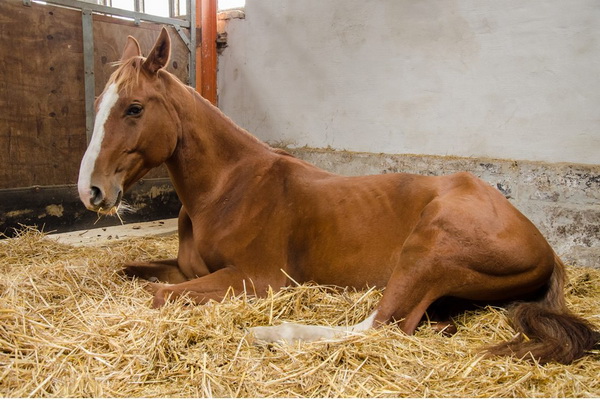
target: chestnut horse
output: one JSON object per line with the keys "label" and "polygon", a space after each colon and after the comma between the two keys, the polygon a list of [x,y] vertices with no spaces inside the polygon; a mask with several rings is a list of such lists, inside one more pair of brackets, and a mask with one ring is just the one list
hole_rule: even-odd
{"label": "chestnut horse", "polygon": [[599,337],[591,324],[567,311],[564,298],[565,267],[535,226],[491,186],[466,172],[442,177],[421,176],[403,173],[357,177],[334,175],[264,144],[239,127],[193,90],[164,69],[170,57],[170,38],[164,27],[148,57],[143,59],[136,39],[129,37],[119,64],[96,103],[96,117],[92,140],[82,160],[78,184],[80,199],[89,210],[108,213],[118,209],[123,193],[153,168],[165,163],[182,205],[178,220],[179,246],[177,259],[125,265],[125,274],[149,280],[147,287],[153,294],[153,307],[161,307],[167,299],[185,294],[195,304],[222,299],[233,292],[247,291],[258,296],[297,281],[356,288],[385,287],[383,297],[370,317],[356,326],[331,328],[290,324],[252,329],[256,339],[273,340],[315,339],[349,334],[396,321],[404,332],[412,334],[430,306],[439,299],[518,302],[511,309],[511,317],[518,334],[514,340],[490,348],[491,353],[532,357],[540,361],[570,363],[595,345]]}

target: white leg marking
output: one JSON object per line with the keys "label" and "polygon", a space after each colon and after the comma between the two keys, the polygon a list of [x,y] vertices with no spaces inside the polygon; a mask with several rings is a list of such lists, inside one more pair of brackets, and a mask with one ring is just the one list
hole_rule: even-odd
{"label": "white leg marking", "polygon": [[101,100],[94,124],[94,128],[91,140],[82,160],[80,167],[78,182],[78,189],[81,200],[89,198],[91,183],[91,178],[96,160],[100,152],[105,133],[104,127],[112,109],[119,98],[116,84],[112,83],[105,91]]}
{"label": "white leg marking", "polygon": [[351,326],[329,327],[325,326],[307,325],[292,323],[286,323],[276,326],[267,326],[250,328],[251,335],[257,340],[261,341],[270,342],[283,341],[287,342],[302,341],[313,341],[321,339],[341,338],[346,337],[362,332],[371,328],[378,312],[376,311],[363,321],[355,325]]}

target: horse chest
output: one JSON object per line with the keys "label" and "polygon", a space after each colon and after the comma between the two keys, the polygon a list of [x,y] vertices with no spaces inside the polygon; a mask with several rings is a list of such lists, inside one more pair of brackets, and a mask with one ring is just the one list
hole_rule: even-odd
{"label": "horse chest", "polygon": [[277,224],[271,225],[269,219],[246,210],[242,210],[232,213],[217,221],[213,218],[198,219],[200,222],[194,225],[194,244],[199,254],[203,259],[210,271],[214,271],[224,267],[233,265],[240,266],[264,264],[280,264],[285,257],[284,255],[286,238],[281,225],[277,228]]}

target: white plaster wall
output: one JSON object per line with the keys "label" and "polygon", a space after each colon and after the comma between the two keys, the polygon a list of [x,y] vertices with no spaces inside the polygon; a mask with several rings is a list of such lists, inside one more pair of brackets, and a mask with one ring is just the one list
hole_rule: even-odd
{"label": "white plaster wall", "polygon": [[371,152],[427,154],[600,164],[600,1],[596,0],[326,0],[250,0],[246,2],[246,20],[231,20],[228,26],[228,46],[219,59],[219,106],[236,122],[264,140],[289,145]]}

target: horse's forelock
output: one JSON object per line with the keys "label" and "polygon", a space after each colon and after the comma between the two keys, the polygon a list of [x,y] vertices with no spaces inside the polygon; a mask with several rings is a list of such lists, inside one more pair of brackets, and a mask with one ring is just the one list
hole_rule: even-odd
{"label": "horse's forelock", "polygon": [[133,87],[139,83],[139,77],[145,58],[140,56],[136,56],[125,61],[116,62],[117,68],[110,77],[108,85],[112,83],[116,84],[119,92],[123,91],[126,93],[130,93]]}

